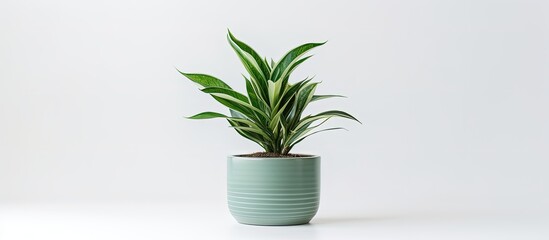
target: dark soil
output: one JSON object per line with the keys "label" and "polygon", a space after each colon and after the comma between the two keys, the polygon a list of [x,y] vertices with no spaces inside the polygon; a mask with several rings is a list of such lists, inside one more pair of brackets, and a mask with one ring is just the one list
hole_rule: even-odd
{"label": "dark soil", "polygon": [[310,157],[314,155],[302,154],[294,154],[290,153],[286,154],[282,154],[270,152],[254,152],[256,153],[247,154],[243,154],[237,155],[235,156],[242,157],[250,157],[269,158],[283,158],[302,157]]}

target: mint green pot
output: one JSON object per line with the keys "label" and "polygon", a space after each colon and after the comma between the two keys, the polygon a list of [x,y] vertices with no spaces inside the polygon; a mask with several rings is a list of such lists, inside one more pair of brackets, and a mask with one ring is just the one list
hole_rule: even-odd
{"label": "mint green pot", "polygon": [[319,207],[320,191],[320,156],[285,158],[262,158],[229,156],[227,162],[227,178],[228,204],[231,214],[239,223],[255,225],[295,225],[308,223],[315,215]]}

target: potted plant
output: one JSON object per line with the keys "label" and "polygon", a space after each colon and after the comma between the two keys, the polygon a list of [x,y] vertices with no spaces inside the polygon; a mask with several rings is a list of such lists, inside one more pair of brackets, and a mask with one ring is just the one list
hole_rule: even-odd
{"label": "potted plant", "polygon": [[306,43],[291,50],[277,62],[263,58],[248,45],[234,37],[229,30],[227,38],[249,75],[244,77],[246,89],[246,94],[239,93],[218,78],[203,74],[179,72],[187,78],[203,87],[201,91],[210,95],[221,104],[229,108],[230,115],[214,112],[203,112],[190,117],[190,119],[204,119],[221,118],[226,119],[234,130],[243,137],[257,143],[265,152],[229,156],[227,160],[227,178],[228,204],[230,212],[237,221],[244,224],[261,225],[292,225],[308,223],[317,212],[319,204],[320,178],[320,156],[290,153],[292,148],[307,137],[319,132],[340,129],[339,127],[315,130],[332,117],[341,117],[359,121],[354,117],[342,111],[332,110],[312,115],[302,116],[309,103],[328,98],[343,96],[338,95],[314,95],[319,82],[314,82],[309,78],[293,83],[289,82],[290,75],[299,65],[312,56],[305,56],[308,51],[325,43]]}

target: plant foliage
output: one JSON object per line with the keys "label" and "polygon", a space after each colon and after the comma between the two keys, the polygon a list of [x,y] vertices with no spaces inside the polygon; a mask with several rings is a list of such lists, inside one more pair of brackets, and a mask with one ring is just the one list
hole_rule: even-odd
{"label": "plant foliage", "polygon": [[326,43],[308,43],[298,46],[287,53],[278,61],[268,61],[248,45],[234,37],[229,30],[227,37],[229,43],[236,53],[246,70],[249,76],[244,76],[246,89],[246,94],[237,92],[224,82],[216,77],[204,74],[179,72],[187,78],[203,87],[201,91],[210,95],[221,104],[229,108],[230,116],[215,112],[203,112],[190,117],[190,119],[201,119],[224,118],[242,136],[258,144],[267,152],[272,152],[280,154],[288,154],[293,147],[307,137],[320,132],[341,129],[340,127],[315,130],[332,117],[340,117],[354,120],[359,122],[355,117],[343,111],[331,110],[312,115],[302,116],[305,108],[312,102],[333,97],[344,97],[340,95],[314,95],[319,82],[312,82],[312,77],[293,83],[289,82],[290,75],[298,66],[312,56],[304,56],[308,51]]}

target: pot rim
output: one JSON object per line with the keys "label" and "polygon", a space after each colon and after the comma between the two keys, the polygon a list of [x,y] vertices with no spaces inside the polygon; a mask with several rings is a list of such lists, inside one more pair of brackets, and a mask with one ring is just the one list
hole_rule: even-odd
{"label": "pot rim", "polygon": [[233,159],[252,160],[261,160],[265,161],[270,160],[290,160],[309,159],[320,159],[320,156],[318,155],[314,155],[295,157],[250,157],[234,155],[230,155],[229,154],[228,159]]}

